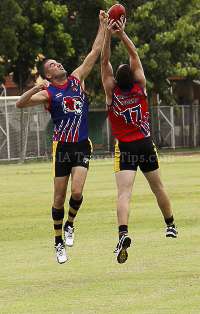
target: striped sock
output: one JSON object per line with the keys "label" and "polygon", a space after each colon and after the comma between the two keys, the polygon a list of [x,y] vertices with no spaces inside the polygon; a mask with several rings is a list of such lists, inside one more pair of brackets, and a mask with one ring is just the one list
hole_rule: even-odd
{"label": "striped sock", "polygon": [[53,207],[52,208],[52,217],[54,226],[55,242],[56,247],[59,243],[63,244],[62,233],[62,229],[64,214],[64,207],[60,208],[62,209],[57,209]]}
{"label": "striped sock", "polygon": [[68,219],[67,220],[65,226],[71,226],[72,228],[74,220],[82,203],[83,197],[79,200],[78,201],[73,199],[71,195],[71,197],[69,203]]}
{"label": "striped sock", "polygon": [[59,243],[63,244],[62,233],[62,231],[63,219],[58,221],[56,220],[52,221],[54,222],[54,229],[55,239],[55,243],[56,247]]}

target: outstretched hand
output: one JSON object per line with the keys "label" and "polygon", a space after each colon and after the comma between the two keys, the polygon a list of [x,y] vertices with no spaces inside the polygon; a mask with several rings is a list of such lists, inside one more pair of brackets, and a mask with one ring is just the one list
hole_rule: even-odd
{"label": "outstretched hand", "polygon": [[124,32],[126,22],[126,18],[123,23],[123,19],[122,18],[116,22],[117,32],[116,31],[117,35],[121,36],[120,35]]}
{"label": "outstretched hand", "polygon": [[113,19],[109,20],[108,23],[106,31],[107,36],[111,37],[116,34],[120,36],[124,31],[126,22],[126,18],[124,22],[123,21],[122,17],[120,20],[116,21]]}
{"label": "outstretched hand", "polygon": [[100,22],[100,24],[107,24],[109,15],[104,11],[102,10],[100,10],[99,18]]}
{"label": "outstretched hand", "polygon": [[119,32],[118,26],[117,23],[113,20],[115,19],[112,19],[108,21],[108,23],[106,31],[106,35],[110,37],[111,37],[118,32]]}

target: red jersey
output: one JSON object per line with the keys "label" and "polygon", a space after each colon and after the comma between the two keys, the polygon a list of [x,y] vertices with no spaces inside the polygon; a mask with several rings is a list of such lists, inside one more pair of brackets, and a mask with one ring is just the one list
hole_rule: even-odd
{"label": "red jersey", "polygon": [[123,141],[132,141],[137,140],[143,138],[147,136],[150,130],[148,119],[149,115],[148,108],[148,103],[147,98],[141,85],[135,82],[130,90],[121,90],[118,85],[113,91],[112,100],[111,106],[107,105],[109,118],[112,126],[112,130],[116,139]]}

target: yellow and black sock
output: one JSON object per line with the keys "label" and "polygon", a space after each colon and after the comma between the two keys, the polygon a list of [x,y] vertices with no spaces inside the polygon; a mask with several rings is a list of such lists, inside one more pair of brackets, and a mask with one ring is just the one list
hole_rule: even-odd
{"label": "yellow and black sock", "polygon": [[65,226],[71,226],[72,228],[74,220],[82,203],[83,199],[83,197],[79,200],[78,201],[73,199],[71,195],[69,202],[69,205],[68,218],[65,224]]}
{"label": "yellow and black sock", "polygon": [[119,241],[121,238],[124,234],[128,234],[128,225],[120,225],[118,228]]}
{"label": "yellow and black sock", "polygon": [[56,247],[59,243],[63,244],[62,233],[62,229],[64,214],[64,207],[60,208],[62,209],[57,209],[52,206],[52,217],[54,225],[55,241],[55,243]]}

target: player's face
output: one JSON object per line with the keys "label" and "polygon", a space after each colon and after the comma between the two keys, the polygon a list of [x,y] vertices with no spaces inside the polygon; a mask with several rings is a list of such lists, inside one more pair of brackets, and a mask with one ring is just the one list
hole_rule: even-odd
{"label": "player's face", "polygon": [[64,76],[62,75],[66,74],[66,72],[61,63],[56,62],[58,61],[53,60],[49,60],[46,64],[47,74],[47,78],[55,78],[60,76]]}

